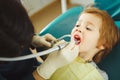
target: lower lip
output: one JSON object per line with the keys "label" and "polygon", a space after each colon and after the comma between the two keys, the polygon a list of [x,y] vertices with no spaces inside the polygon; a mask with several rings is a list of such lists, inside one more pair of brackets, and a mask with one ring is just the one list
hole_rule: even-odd
{"label": "lower lip", "polygon": [[80,44],[80,42],[75,40],[75,44],[78,45]]}

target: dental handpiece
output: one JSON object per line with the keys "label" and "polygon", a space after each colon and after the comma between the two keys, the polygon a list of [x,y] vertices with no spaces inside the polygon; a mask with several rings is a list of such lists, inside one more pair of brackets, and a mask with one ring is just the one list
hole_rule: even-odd
{"label": "dental handpiece", "polygon": [[4,57],[6,58],[3,57],[0,57],[0,61],[17,61],[29,59],[34,58],[36,57],[45,55],[55,51],[60,50],[69,44],[68,43],[68,42],[63,43],[65,44],[61,44],[47,50],[41,52],[35,53],[37,54],[32,54],[24,56],[17,57],[9,58]]}
{"label": "dental handpiece", "polygon": [[[65,42],[65,43],[55,46],[47,50],[39,52],[35,54],[31,54],[22,56],[9,58],[7,57],[0,57],[0,61],[18,61],[25,60],[38,57],[39,56],[41,56],[49,54],[52,52],[61,50],[62,49],[69,44],[69,42]],[[58,37],[58,41],[59,41],[66,37],[70,37],[70,35],[65,35],[63,36],[59,38]],[[53,44],[54,44],[54,43],[53,42]]]}

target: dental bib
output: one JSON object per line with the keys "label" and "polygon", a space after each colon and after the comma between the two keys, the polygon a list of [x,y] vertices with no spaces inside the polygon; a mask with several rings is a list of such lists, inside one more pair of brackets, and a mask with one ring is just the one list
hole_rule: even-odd
{"label": "dental bib", "polygon": [[63,68],[60,68],[57,70],[56,71],[51,77],[49,80],[105,80],[103,78],[96,68],[97,67],[95,67],[91,64],[84,61],[82,58],[78,57],[77,56],[76,60],[75,60],[71,63],[67,65],[62,67]]}

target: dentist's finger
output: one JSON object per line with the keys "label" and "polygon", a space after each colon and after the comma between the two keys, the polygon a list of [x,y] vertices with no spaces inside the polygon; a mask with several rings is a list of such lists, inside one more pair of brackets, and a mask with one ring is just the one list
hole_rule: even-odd
{"label": "dentist's finger", "polygon": [[41,39],[40,44],[43,43],[41,44],[47,47],[51,47],[51,43],[45,40],[46,39]]}
{"label": "dentist's finger", "polygon": [[47,34],[43,37],[47,40],[50,41],[56,41],[57,39],[53,36],[51,34]]}

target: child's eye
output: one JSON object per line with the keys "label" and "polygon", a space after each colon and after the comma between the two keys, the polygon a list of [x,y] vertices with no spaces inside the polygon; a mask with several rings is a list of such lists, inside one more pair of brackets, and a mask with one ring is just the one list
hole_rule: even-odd
{"label": "child's eye", "polygon": [[87,27],[86,29],[90,31],[91,31],[91,29]]}
{"label": "child's eye", "polygon": [[92,31],[92,28],[87,26],[86,29],[87,30]]}
{"label": "child's eye", "polygon": [[80,25],[76,25],[76,27],[80,27]]}

